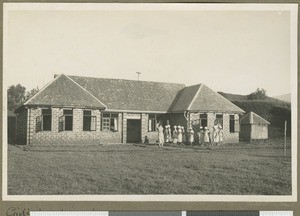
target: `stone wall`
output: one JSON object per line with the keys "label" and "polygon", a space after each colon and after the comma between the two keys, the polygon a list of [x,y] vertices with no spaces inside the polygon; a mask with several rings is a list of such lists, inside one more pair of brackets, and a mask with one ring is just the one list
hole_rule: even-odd
{"label": "stone wall", "polygon": [[73,131],[59,131],[59,117],[63,115],[63,109],[59,108],[52,108],[52,120],[51,131],[38,131],[37,129],[36,118],[41,115],[41,109],[33,109],[29,110],[30,126],[27,133],[31,135],[27,139],[27,143],[31,145],[62,145],[85,144],[96,144],[121,143],[121,114],[119,114],[118,121],[118,132],[106,131],[101,131],[101,112],[98,110],[92,110],[92,116],[96,116],[96,131],[83,131],[83,109],[73,109]]}
{"label": "stone wall", "polygon": [[[108,131],[101,131],[101,114],[100,110],[92,110],[92,115],[96,116],[96,131],[83,131],[83,109],[73,109],[73,131],[59,131],[59,117],[63,115],[63,109],[59,108],[52,108],[52,120],[51,131],[38,131],[36,121],[37,117],[42,113],[40,108],[32,109],[24,109],[19,112],[17,118],[17,140],[19,144],[38,145],[61,145],[84,144],[97,144],[120,143],[126,143],[127,135],[127,119],[141,119],[141,141],[145,142],[146,135],[150,143],[156,143],[158,139],[157,131],[148,132],[148,126],[149,114],[143,113],[118,113],[118,132]],[[184,126],[186,131],[189,131],[189,127],[199,119],[199,113],[189,113],[189,123],[184,117],[183,113],[175,113],[173,114],[166,114],[158,115],[158,120],[161,120],[165,125],[168,119],[173,130],[174,125],[178,126],[179,125]],[[230,133],[229,126],[230,118],[230,114],[224,112],[223,119],[224,143],[237,143],[239,140],[239,132],[237,131]],[[208,121],[208,127],[212,132],[216,117],[216,113],[207,113]],[[235,119],[239,121],[239,115],[235,113]],[[194,128],[196,137],[197,128]]]}
{"label": "stone wall", "polygon": [[[239,141],[239,131],[234,131],[236,132],[231,133],[229,129],[230,119],[230,114],[226,113],[223,113],[223,135],[224,133],[223,139],[223,143],[238,143]],[[190,113],[190,124],[193,125],[193,129],[195,130],[195,134],[196,134],[199,129],[199,113]],[[213,127],[215,123],[216,117],[216,113],[207,113],[207,125],[208,129],[212,132],[213,131]],[[237,121],[239,120],[239,116],[238,114],[234,114],[236,122]],[[195,136],[196,140],[195,140],[197,143],[197,137]],[[194,126],[198,125],[197,126],[197,127]]]}

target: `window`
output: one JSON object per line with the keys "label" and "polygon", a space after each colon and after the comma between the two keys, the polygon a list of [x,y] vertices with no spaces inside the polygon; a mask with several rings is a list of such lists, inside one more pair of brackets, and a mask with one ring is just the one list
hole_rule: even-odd
{"label": "window", "polygon": [[92,114],[91,110],[84,110],[83,113],[83,131],[96,131],[96,116],[92,116],[91,114]]}
{"label": "window", "polygon": [[154,114],[149,114],[148,125],[148,130],[149,132],[154,131],[156,131],[156,115]]}
{"label": "window", "polygon": [[233,114],[231,115],[230,116],[230,120],[229,129],[230,133],[240,132],[239,131],[240,126],[239,124],[239,120],[237,119],[235,119],[235,115]]}
{"label": "window", "polygon": [[39,131],[51,131],[52,119],[52,110],[50,109],[42,109],[42,115],[37,117],[36,120],[36,129],[37,133]]}
{"label": "window", "polygon": [[202,128],[207,127],[207,114],[200,114],[200,126],[204,127]]}
{"label": "window", "polygon": [[117,132],[118,130],[118,114],[112,113],[102,113],[102,131],[110,131]]}
{"label": "window", "polygon": [[215,126],[216,125],[220,124],[223,128],[223,114],[216,114]]}
{"label": "window", "polygon": [[63,116],[59,117],[59,131],[72,131],[73,129],[73,110],[71,109],[64,109],[63,112]]}
{"label": "window", "polygon": [[235,122],[234,115],[230,115],[229,129],[230,133],[234,133],[235,132],[234,127],[235,129]]}

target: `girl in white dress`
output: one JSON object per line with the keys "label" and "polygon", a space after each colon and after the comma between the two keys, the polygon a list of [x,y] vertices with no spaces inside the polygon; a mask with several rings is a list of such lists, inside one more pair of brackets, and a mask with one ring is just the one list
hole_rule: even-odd
{"label": "girl in white dress", "polygon": [[189,132],[190,136],[189,137],[189,141],[190,145],[193,145],[194,139],[194,131],[192,127],[190,127],[190,131]]}
{"label": "girl in white dress", "polygon": [[204,141],[205,145],[208,145],[209,143],[209,139],[210,141],[209,136],[209,132],[207,127],[205,127],[204,132]]}
{"label": "girl in white dress", "polygon": [[172,133],[173,143],[176,144],[177,143],[178,135],[177,129],[176,128],[178,127],[174,126],[173,135]]}
{"label": "girl in white dress", "polygon": [[177,132],[178,130],[178,143],[181,144],[182,142],[182,131],[181,126],[176,127],[178,128]]}

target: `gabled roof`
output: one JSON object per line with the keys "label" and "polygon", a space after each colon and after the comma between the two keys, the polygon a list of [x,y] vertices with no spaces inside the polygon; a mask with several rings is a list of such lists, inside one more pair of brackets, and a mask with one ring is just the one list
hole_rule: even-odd
{"label": "gabled roof", "polygon": [[76,83],[66,75],[61,74],[55,78],[52,82],[47,85],[42,89],[39,92],[26,102],[25,101],[24,105],[37,105],[44,106],[42,105],[48,106],[46,105],[53,106],[65,106],[86,107],[104,109],[106,108],[105,104],[104,104]]}
{"label": "gabled roof", "polygon": [[225,98],[219,94],[215,92],[203,84],[193,85],[195,86],[186,87],[177,101],[172,110],[174,112],[184,111],[186,110],[190,111],[205,112],[216,112],[239,113],[244,113],[244,111]]}
{"label": "gabled roof", "polygon": [[269,122],[257,114],[251,111],[252,112],[250,112],[243,117],[242,117],[240,121],[242,125],[243,124],[270,124]]}
{"label": "gabled roof", "polygon": [[97,78],[74,76],[68,76],[73,80],[93,95],[100,100],[106,105],[108,110],[138,111],[161,112],[167,112],[170,106],[176,97],[178,92],[185,87],[183,84],[179,84],[158,82],[139,81],[129,80],[113,79]]}

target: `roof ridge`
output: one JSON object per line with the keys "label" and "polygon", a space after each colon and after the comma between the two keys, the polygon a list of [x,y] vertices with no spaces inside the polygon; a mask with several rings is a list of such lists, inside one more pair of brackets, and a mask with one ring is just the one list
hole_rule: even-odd
{"label": "roof ridge", "polygon": [[247,117],[248,116],[249,116],[249,120],[250,124],[253,124],[254,123],[254,119],[253,117],[254,115],[260,119],[261,120],[268,123],[269,124],[271,123],[265,119],[253,111],[250,111],[239,120],[241,121]]}
{"label": "roof ridge", "polygon": [[228,99],[217,92],[215,93],[224,99],[229,102],[234,106],[239,109],[243,112],[245,113],[245,111],[229,100]]}
{"label": "roof ridge", "polygon": [[186,85],[182,83],[166,82],[153,81],[135,80],[127,79],[111,78],[107,78],[95,77],[85,76],[71,75],[67,75],[65,76],[72,77],[87,78],[95,79],[110,80],[122,80],[126,81],[139,82],[156,83],[171,84],[182,85],[186,87],[187,87]]}
{"label": "roof ridge", "polygon": [[86,92],[90,95],[100,103],[105,106],[105,109],[108,107],[96,97],[83,87],[67,75],[62,74],[65,76],[75,84],[80,87],[80,88]]}
{"label": "roof ridge", "polygon": [[261,120],[266,122],[270,124],[271,123],[259,115],[252,111],[249,111],[253,113],[252,115],[257,115],[255,116],[261,119]]}
{"label": "roof ridge", "polygon": [[41,87],[43,88],[39,91],[27,101],[22,105],[26,105],[38,95],[43,91],[50,85],[60,77],[64,74],[59,74],[58,76],[53,79],[53,80],[48,83],[43,87]]}
{"label": "roof ridge", "polygon": [[[199,85],[198,89],[196,93],[190,103],[187,109],[188,110],[190,110],[191,107],[194,102],[199,94],[200,90],[201,91],[203,84],[195,84],[197,85],[192,85],[195,86]],[[191,87],[192,87],[192,86],[188,86]]]}

